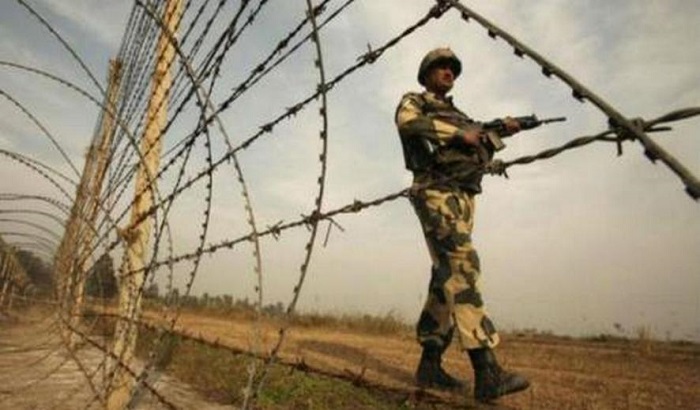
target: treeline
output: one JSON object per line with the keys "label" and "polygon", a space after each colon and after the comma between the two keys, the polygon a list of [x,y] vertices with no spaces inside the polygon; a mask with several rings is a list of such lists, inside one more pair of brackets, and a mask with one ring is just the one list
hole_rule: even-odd
{"label": "treeline", "polygon": [[[208,311],[223,313],[238,312],[255,312],[255,304],[247,298],[241,299],[236,299],[231,295],[212,295],[205,293],[198,295],[182,295],[177,287],[162,293],[157,282],[149,282],[144,285],[144,299],[148,305],[157,306],[177,305],[192,309],[204,309]],[[86,282],[86,294],[93,298],[112,300],[118,296],[118,284],[113,260],[109,254],[104,254],[97,260],[88,273],[88,278]],[[285,311],[285,306],[281,301],[263,306],[262,312],[268,315],[282,315]]]}
{"label": "treeline", "polygon": [[[177,287],[165,292],[160,291],[158,283],[150,282],[144,286],[144,298],[150,305],[177,305],[192,309],[201,309],[218,313],[246,312],[253,313],[257,310],[255,304],[247,298],[237,299],[230,295],[212,295],[205,293],[198,295],[182,295]],[[118,285],[113,258],[108,254],[103,254],[95,262],[87,273],[86,288],[86,294],[92,298],[110,300],[116,299],[118,292]],[[17,257],[30,279],[41,295],[49,297],[54,294],[55,286],[53,274],[53,266],[28,251],[18,250]],[[286,308],[282,301],[265,305],[261,310],[266,315],[275,316],[284,315]]]}
{"label": "treeline", "polygon": [[[179,289],[175,288],[170,291],[160,295],[158,291],[158,287],[155,283],[148,286],[144,292],[144,298],[166,305],[177,305],[188,308],[199,309],[210,311],[217,311],[221,313],[236,312],[254,312],[256,309],[255,303],[251,302],[248,298],[237,299],[232,296],[227,294],[219,295],[211,295],[206,292],[200,295],[181,295]],[[264,305],[261,311],[268,315],[274,316],[283,315],[286,309],[285,305],[281,302]]]}
{"label": "treeline", "polygon": [[21,250],[17,250],[16,255],[17,259],[24,269],[31,282],[37,291],[37,295],[45,296],[49,296],[53,295],[54,289],[53,266],[49,264],[29,251]]}

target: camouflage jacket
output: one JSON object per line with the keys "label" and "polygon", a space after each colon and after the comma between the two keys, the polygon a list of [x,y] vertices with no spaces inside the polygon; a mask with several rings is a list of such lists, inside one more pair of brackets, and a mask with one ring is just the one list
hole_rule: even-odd
{"label": "camouflage jacket", "polygon": [[401,140],[406,167],[414,173],[414,184],[430,184],[439,189],[462,189],[472,193],[480,193],[482,174],[479,167],[490,159],[493,153],[484,146],[471,146],[464,143],[461,137],[465,130],[480,125],[455,107],[450,98],[440,99],[430,92],[404,94],[396,111],[395,120]]}

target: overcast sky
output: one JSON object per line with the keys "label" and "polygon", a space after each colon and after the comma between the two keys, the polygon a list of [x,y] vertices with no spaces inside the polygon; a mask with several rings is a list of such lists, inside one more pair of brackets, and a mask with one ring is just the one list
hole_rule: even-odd
{"label": "overcast sky", "polygon": [[[627,143],[622,157],[617,157],[615,145],[601,143],[566,153],[554,159],[510,169],[510,179],[487,177],[479,200],[474,238],[482,260],[487,306],[503,329],[534,328],[568,334],[615,333],[616,322],[632,337],[640,326],[649,327],[656,337],[700,339],[700,210],[671,170],[647,160],[638,143]],[[420,90],[415,78],[419,61],[428,49],[449,45],[461,58],[465,68],[452,93],[458,106],[477,119],[487,120],[507,115],[566,116],[569,121],[523,133],[508,141],[502,159],[511,159],[565,143],[572,138],[604,131],[608,119],[590,104],[574,100],[564,83],[544,77],[532,61],[518,59],[503,41],[494,41],[474,22],[466,23],[452,10],[385,53],[379,61],[342,81],[329,95],[329,163],[325,210],[357,200],[370,200],[409,186],[411,177],[404,167],[392,115],[403,92]],[[700,2],[683,0],[577,1],[545,0],[527,3],[503,0],[463,2],[551,60],[629,117],[654,118],[675,109],[700,105],[700,47],[694,32],[700,21]],[[326,247],[317,247],[300,302],[301,309],[328,312],[396,313],[409,322],[417,318],[426,293],[430,262],[417,219],[406,199],[337,219],[345,231],[334,230]],[[240,155],[260,226],[292,221],[312,210],[317,187],[320,119],[314,105],[295,118],[282,124]],[[428,0],[359,0],[321,33],[327,77],[332,79],[371,47],[381,46],[424,15],[433,2]],[[28,0],[78,52],[104,87],[109,57],[116,55],[132,3],[94,0]],[[0,89],[28,107],[59,141],[79,170],[97,119],[98,109],[73,91],[14,69],[0,66]],[[257,128],[314,91],[318,75],[313,66],[313,50],[308,45],[222,115],[234,143],[250,136]],[[61,45],[17,1],[0,2],[0,60],[42,68],[80,85],[97,97],[100,93]],[[215,98],[222,99],[303,17],[305,1],[273,0],[229,55]],[[254,298],[251,248],[243,246],[205,257],[195,279],[194,291]],[[263,239],[265,302],[290,301],[309,232],[303,229],[283,234],[279,240]],[[76,178],[40,130],[16,107],[0,95],[0,146],[50,164]],[[216,170],[210,243],[236,237],[249,231],[232,166]],[[179,199],[171,215],[175,254],[190,251],[196,243],[204,210],[203,186],[197,186]],[[696,175],[700,175],[699,118],[652,136]],[[0,163],[1,193],[39,193],[66,201],[62,194],[36,175],[4,157]],[[195,127],[185,114],[165,142],[172,144]],[[2,232],[32,229],[2,222]],[[179,284],[186,280],[189,265],[177,268]],[[186,170],[193,175],[202,164],[203,150],[198,150],[199,161]],[[220,135],[215,143],[215,159],[224,154]],[[32,218],[60,232],[61,228],[52,220]],[[0,210],[18,206],[4,201]]]}

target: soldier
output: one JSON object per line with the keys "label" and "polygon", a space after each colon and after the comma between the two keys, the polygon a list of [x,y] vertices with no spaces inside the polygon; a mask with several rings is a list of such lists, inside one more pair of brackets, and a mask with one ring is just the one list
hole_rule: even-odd
{"label": "soldier", "polygon": [[[419,386],[453,389],[463,387],[463,383],[446,373],[441,366],[441,356],[449,345],[455,329],[462,349],[467,351],[474,371],[474,396],[477,401],[488,402],[501,396],[526,389],[530,384],[523,376],[503,370],[499,365],[492,349],[499,343],[499,336],[485,309],[480,288],[480,267],[478,255],[472,244],[471,235],[474,219],[475,197],[481,190],[482,166],[494,156],[480,125],[458,109],[447,95],[462,70],[461,62],[449,48],[439,48],[429,52],[422,60],[418,73],[418,81],[426,90],[421,93],[406,93],[397,108],[395,119],[402,145],[406,166],[415,175],[410,198],[421,224],[432,260],[432,267],[428,297],[417,325],[417,338],[423,349],[415,377]],[[519,131],[519,123],[508,116],[504,121],[509,135]]]}

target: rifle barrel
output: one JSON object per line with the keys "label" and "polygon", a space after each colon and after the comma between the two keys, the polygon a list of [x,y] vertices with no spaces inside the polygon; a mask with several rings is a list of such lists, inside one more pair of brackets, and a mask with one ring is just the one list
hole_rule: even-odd
{"label": "rifle barrel", "polygon": [[556,117],[554,118],[550,118],[541,120],[539,121],[543,124],[555,122],[561,122],[566,121],[566,117]]}

